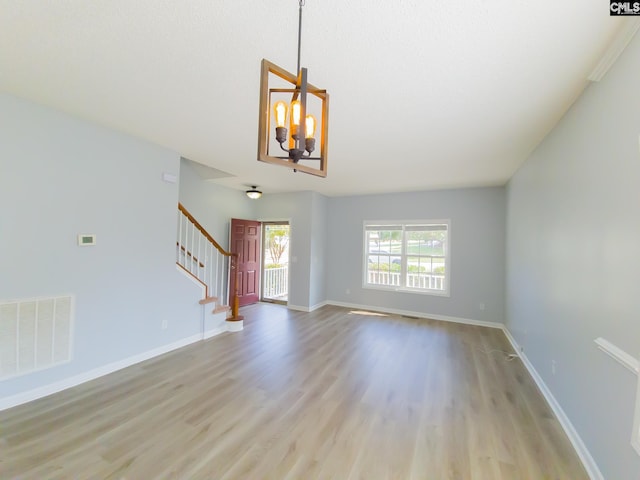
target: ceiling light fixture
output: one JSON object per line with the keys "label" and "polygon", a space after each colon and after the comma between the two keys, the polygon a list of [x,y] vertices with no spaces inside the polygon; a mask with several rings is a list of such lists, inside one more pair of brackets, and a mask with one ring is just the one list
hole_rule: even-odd
{"label": "ceiling light fixture", "polygon": [[[301,35],[302,25],[302,9],[306,0],[299,0],[298,45],[297,70],[296,76],[263,58],[261,67],[260,107],[258,141],[258,160],[269,163],[288,167],[298,171],[326,178],[327,172],[328,118],[329,94],[324,90],[307,83],[307,68],[300,68]],[[311,156],[316,150],[316,131],[320,137],[318,156]],[[275,136],[271,137],[269,133],[275,123]],[[282,151],[286,152],[287,156],[278,156]],[[291,130],[290,135],[286,126],[288,122]],[[312,161],[311,165],[306,163]]]}
{"label": "ceiling light fixture", "polygon": [[261,198],[262,194],[262,191],[257,190],[257,186],[251,186],[251,189],[250,189],[245,192],[247,196],[251,199],[257,199]]}

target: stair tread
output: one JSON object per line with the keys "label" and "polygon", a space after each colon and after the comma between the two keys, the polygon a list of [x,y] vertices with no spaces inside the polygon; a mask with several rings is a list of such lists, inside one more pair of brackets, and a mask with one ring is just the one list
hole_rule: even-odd
{"label": "stair tread", "polygon": [[211,312],[214,313],[218,313],[228,311],[230,311],[230,307],[227,305],[219,305]]}
{"label": "stair tread", "polygon": [[203,305],[216,302],[218,299],[218,297],[207,297],[199,301],[199,304]]}

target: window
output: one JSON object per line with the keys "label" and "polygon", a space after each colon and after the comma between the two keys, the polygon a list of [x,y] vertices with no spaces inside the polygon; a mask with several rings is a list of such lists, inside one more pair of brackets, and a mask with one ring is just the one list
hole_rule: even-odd
{"label": "window", "polygon": [[440,221],[385,222],[367,221],[364,225],[364,238],[363,283],[364,287],[407,291],[440,295],[449,295],[449,243],[450,221]]}

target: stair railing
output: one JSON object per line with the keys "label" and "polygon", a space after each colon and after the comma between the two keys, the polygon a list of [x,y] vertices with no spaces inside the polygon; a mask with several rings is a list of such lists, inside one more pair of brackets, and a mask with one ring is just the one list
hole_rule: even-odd
{"label": "stair railing", "polygon": [[[178,203],[178,218],[176,260],[178,266],[204,286],[206,298],[214,296],[222,300],[229,298],[232,315],[232,319],[239,318],[239,308],[237,266],[237,254],[225,251],[188,211],[183,205]],[[231,286],[231,295],[227,295]]]}

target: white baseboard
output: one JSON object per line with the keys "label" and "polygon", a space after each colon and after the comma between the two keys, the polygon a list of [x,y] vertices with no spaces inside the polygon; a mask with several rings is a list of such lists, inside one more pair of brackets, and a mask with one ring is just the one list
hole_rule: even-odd
{"label": "white baseboard", "polygon": [[503,326],[503,331],[514,349],[518,354],[529,373],[534,380],[567,435],[587,472],[591,480],[605,480],[595,461],[564,411],[548,387],[509,331],[506,326]]}
{"label": "white baseboard", "polygon": [[324,301],[310,307],[293,305],[291,304],[287,304],[287,308],[298,311],[307,312],[307,313],[312,312],[330,303],[326,302],[328,301]]}
{"label": "white baseboard", "polygon": [[204,331],[203,339],[208,339],[228,331],[228,330],[225,325],[223,325],[218,327],[205,332]]}
{"label": "white baseboard", "polygon": [[209,313],[204,313],[203,339],[207,339],[224,332],[228,330],[226,326],[226,316],[227,312]]}
{"label": "white baseboard", "polygon": [[309,308],[307,307],[299,306],[288,303],[286,306],[287,308],[292,310],[305,312],[309,312]]}
{"label": "white baseboard", "polygon": [[329,300],[325,304],[349,308],[374,311],[399,315],[428,319],[486,327],[504,329],[504,325],[502,323],[485,321],[433,314],[390,308],[349,303]]}
{"label": "white baseboard", "polygon": [[203,335],[197,334],[125,359],[111,363],[66,379],[25,392],[0,399],[0,411],[47,396],[78,385],[95,379],[130,366],[163,354],[201,340]]}
{"label": "white baseboard", "polygon": [[309,311],[312,312],[327,305],[328,305],[328,303],[327,301],[323,301],[310,307]]}

